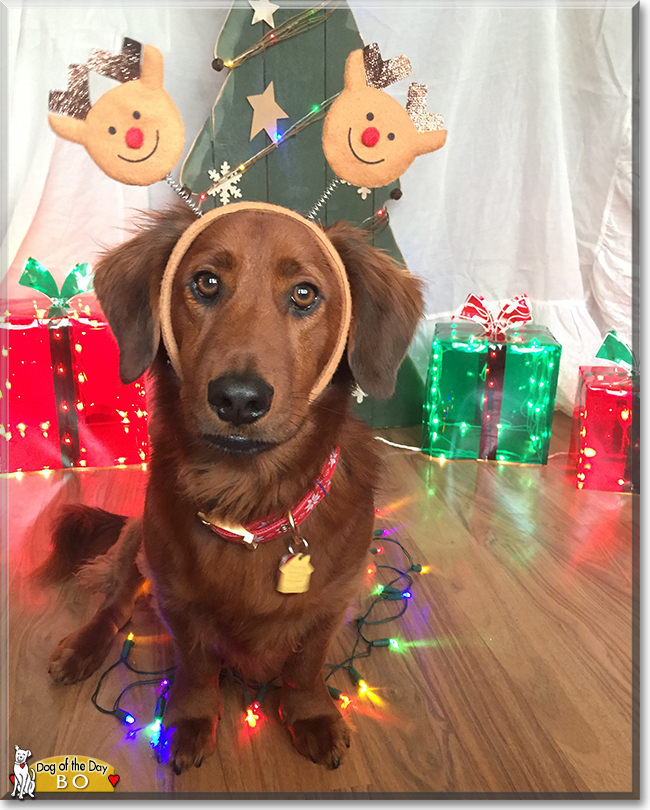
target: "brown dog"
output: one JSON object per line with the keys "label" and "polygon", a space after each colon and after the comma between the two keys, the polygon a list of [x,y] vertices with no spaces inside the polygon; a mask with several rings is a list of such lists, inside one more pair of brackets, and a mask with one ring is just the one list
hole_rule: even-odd
{"label": "brown dog", "polygon": [[[114,574],[103,606],[87,625],[61,641],[49,662],[53,680],[71,683],[89,676],[101,663],[115,634],[129,619],[143,578],[134,560],[143,539],[147,569],[161,614],[173,638],[177,668],[164,725],[171,730],[170,761],[177,772],[199,763],[213,750],[221,702],[218,682],[220,669],[231,666],[260,681],[282,674],[281,715],[300,754],[335,768],[349,744],[348,729],[326,688],[323,669],[327,648],[355,594],[372,536],[378,463],[370,431],[349,414],[350,390],[355,381],[369,394],[387,398],[394,389],[396,374],[421,315],[422,301],[417,280],[368,243],[362,231],[341,223],[325,232],[345,266],[351,291],[352,317],[346,354],[326,388],[313,401],[310,394],[334,350],[341,295],[319,240],[300,222],[271,211],[240,211],[214,221],[197,237],[180,260],[171,295],[171,323],[179,351],[176,371],[160,339],[160,284],[172,250],[193,219],[190,212],[176,209],[155,216],[135,238],[108,253],[96,267],[95,282],[99,299],[119,344],[121,376],[129,383],[150,368],[155,384],[155,404],[151,427],[150,471],[143,519],[130,521],[81,506],[64,517],[55,534],[50,570],[63,574],[111,546],[126,521],[119,542],[110,551]],[[261,543],[253,550],[214,531],[198,513],[227,528],[286,515],[310,492],[335,448],[340,450],[329,492],[300,525],[314,569],[306,593],[282,593],[277,590],[278,569],[292,533]]]}

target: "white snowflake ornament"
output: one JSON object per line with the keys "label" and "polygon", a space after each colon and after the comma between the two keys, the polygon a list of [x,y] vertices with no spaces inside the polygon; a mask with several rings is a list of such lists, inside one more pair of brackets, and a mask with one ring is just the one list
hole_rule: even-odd
{"label": "white snowflake ornament", "polygon": [[366,187],[358,187],[357,192],[361,197],[364,202],[371,192],[371,189]]}
{"label": "white snowflake ornament", "polygon": [[208,170],[209,177],[213,181],[213,185],[207,192],[208,195],[214,196],[218,194],[222,205],[228,204],[233,199],[237,199],[242,197],[242,193],[237,184],[242,177],[242,173],[236,170],[232,172],[228,163],[224,161],[221,165],[220,172],[213,169]]}
{"label": "white snowflake ornament", "polygon": [[361,404],[364,398],[368,396],[361,388],[357,383],[351,393],[351,395],[355,398],[357,403]]}

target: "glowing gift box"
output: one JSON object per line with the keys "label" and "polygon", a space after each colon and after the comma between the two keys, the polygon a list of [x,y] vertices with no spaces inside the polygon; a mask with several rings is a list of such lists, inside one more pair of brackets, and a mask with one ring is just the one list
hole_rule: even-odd
{"label": "glowing gift box", "polygon": [[577,408],[577,419],[573,422],[578,436],[572,441],[577,457],[575,482],[578,488],[631,492],[638,492],[640,393],[638,366],[631,350],[614,332],[609,332],[596,356],[612,361],[618,365],[582,366],[579,370],[579,382]]}
{"label": "glowing gift box", "polygon": [[428,373],[423,421],[422,451],[430,456],[448,459],[480,459],[522,463],[546,464],[548,455],[561,353],[561,346],[546,327],[521,322],[488,332],[483,324],[460,320],[436,324]]}
{"label": "glowing gift box", "polygon": [[28,285],[49,296],[52,302],[47,314],[30,312],[27,301],[10,302],[8,312],[0,320],[2,340],[2,369],[0,376],[2,415],[0,426],[0,462],[2,472],[28,471],[69,467],[97,467],[144,463],[148,457],[146,392],[142,380],[125,387],[119,379],[117,344],[107,323],[95,317],[71,316],[65,312],[72,295],[89,290],[75,287],[69,279],[75,272],[81,282],[85,266],[79,265],[68,277],[59,292],[51,275],[31,259],[25,272],[40,279],[41,285]]}

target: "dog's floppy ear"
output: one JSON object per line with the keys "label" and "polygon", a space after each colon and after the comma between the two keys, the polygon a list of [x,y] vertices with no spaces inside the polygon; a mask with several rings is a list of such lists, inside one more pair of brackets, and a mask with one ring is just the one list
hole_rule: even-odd
{"label": "dog's floppy ear", "polygon": [[30,750],[27,750],[25,753],[27,758],[31,757],[32,753]]}
{"label": "dog's floppy ear", "polygon": [[348,361],[355,379],[364,392],[378,399],[389,399],[394,392],[397,372],[411,342],[423,310],[423,303],[419,281],[405,269],[400,267],[383,251],[369,245],[367,232],[344,223],[337,223],[325,232],[339,254],[345,266],[351,287],[353,312],[348,345]]}
{"label": "dog's floppy ear", "polygon": [[186,228],[194,221],[195,217],[187,207],[176,206],[166,211],[149,214],[142,230],[133,238],[106,253],[94,268],[94,285],[99,301],[118,343],[120,352],[120,376],[123,383],[128,384],[138,379],[152,363],[158,349],[160,334],[158,314],[158,301],[162,275],[174,246]]}

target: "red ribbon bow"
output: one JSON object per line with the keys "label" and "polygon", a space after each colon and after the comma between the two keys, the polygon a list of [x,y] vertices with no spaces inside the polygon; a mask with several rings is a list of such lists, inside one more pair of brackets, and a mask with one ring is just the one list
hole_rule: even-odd
{"label": "red ribbon bow", "polygon": [[513,297],[502,306],[496,317],[485,304],[485,298],[471,293],[452,318],[460,318],[473,321],[483,326],[487,335],[491,338],[499,340],[503,339],[506,330],[511,327],[525,324],[533,320],[530,305],[530,301],[527,294],[521,294]]}

